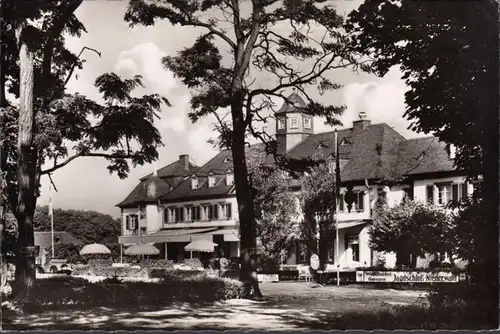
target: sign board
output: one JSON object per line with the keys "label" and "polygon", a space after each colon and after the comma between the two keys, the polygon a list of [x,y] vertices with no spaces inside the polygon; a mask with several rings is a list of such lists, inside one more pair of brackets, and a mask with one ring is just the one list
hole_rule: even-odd
{"label": "sign board", "polygon": [[277,274],[259,274],[257,275],[258,281],[259,283],[268,282],[279,282],[279,275]]}
{"label": "sign board", "polygon": [[414,271],[410,272],[396,271],[356,271],[356,282],[381,283],[455,283],[464,278],[463,277],[449,272],[422,272]]}
{"label": "sign board", "polygon": [[319,259],[318,255],[314,254],[313,254],[310,259],[310,265],[311,269],[316,270],[319,268]]}

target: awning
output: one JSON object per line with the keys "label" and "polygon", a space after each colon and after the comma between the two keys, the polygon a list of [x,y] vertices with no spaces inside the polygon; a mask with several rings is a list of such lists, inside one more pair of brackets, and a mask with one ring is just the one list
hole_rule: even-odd
{"label": "awning", "polygon": [[364,220],[361,220],[357,221],[342,221],[338,222],[338,229],[345,229],[369,223],[371,221]]}
{"label": "awning", "polygon": [[218,227],[209,227],[211,228],[188,229],[182,229],[162,230],[154,233],[142,235],[137,235],[119,236],[119,243],[122,244],[149,243],[178,242],[190,242],[192,236],[198,234],[211,231],[214,231]]}

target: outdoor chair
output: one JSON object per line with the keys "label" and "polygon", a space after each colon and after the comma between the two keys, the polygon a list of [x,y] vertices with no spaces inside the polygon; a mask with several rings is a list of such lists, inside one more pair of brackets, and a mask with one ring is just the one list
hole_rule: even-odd
{"label": "outdoor chair", "polygon": [[299,266],[297,267],[298,271],[298,279],[299,283],[302,279],[306,282],[312,281],[312,276],[310,270],[311,269],[307,266]]}

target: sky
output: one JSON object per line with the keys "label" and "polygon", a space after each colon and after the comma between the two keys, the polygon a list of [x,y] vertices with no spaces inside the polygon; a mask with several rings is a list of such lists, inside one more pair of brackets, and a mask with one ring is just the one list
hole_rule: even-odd
{"label": "sky", "polygon": [[[174,55],[181,49],[190,45],[204,30],[177,26],[161,21],[154,26],[129,28],[123,17],[128,1],[88,0],[81,5],[76,14],[86,27],[88,32],[79,38],[67,38],[67,47],[77,54],[84,46],[101,51],[101,57],[90,51],[84,51],[83,56],[86,61],[84,68],[74,75],[67,87],[69,91],[81,93],[100,102],[100,96],[93,84],[98,75],[108,72],[114,72],[125,77],[141,74],[145,85],[144,93],[158,93],[168,98],[174,106],[163,109],[161,118],[155,124],[161,133],[164,147],[159,148],[159,158],[156,165],[160,168],[178,159],[180,154],[188,154],[192,162],[201,166],[218,152],[206,141],[217,136],[212,130],[215,119],[208,117],[194,124],[188,119],[190,92],[172,73],[164,69],[160,61],[166,55]],[[407,89],[396,67],[382,78],[349,70],[330,72],[329,77],[344,87],[336,91],[322,96],[311,94],[320,101],[336,105],[344,105],[348,108],[340,118],[344,127],[350,127],[362,110],[373,123],[385,122],[407,138],[420,136],[406,129],[410,124],[402,117],[405,109],[404,94]],[[58,191],[53,193],[54,208],[100,211],[118,217],[121,211],[114,206],[125,198],[139,182],[139,178],[154,171],[152,164],[132,168],[128,178],[121,181],[115,174],[110,175],[107,169],[107,161],[100,158],[79,158],[54,173],[52,177]],[[360,5],[360,0],[336,0],[337,11],[345,15]],[[42,179],[41,195],[38,201],[38,205],[47,205],[49,200],[49,180],[45,175]],[[334,129],[323,124],[323,119],[314,119],[315,133]],[[267,78],[256,76],[257,82],[264,82]],[[273,129],[275,124],[269,123],[266,129]]]}

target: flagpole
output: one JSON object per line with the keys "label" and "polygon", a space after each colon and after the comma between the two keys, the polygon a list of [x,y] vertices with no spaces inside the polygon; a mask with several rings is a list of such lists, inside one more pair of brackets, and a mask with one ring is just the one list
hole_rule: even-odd
{"label": "flagpole", "polygon": [[53,207],[53,198],[52,185],[50,182],[49,187],[49,195],[50,197],[49,212],[51,223],[51,236],[52,254],[52,258],[56,257],[55,256],[54,241],[54,226]]}
{"label": "flagpole", "polygon": [[339,242],[338,216],[338,211],[340,195],[340,167],[338,147],[338,136],[337,129],[335,129],[335,157],[336,161],[335,174],[336,178],[335,183],[335,205],[334,216],[336,236],[336,246],[337,268],[337,286],[341,285],[340,284],[340,258],[339,249],[340,251]]}

